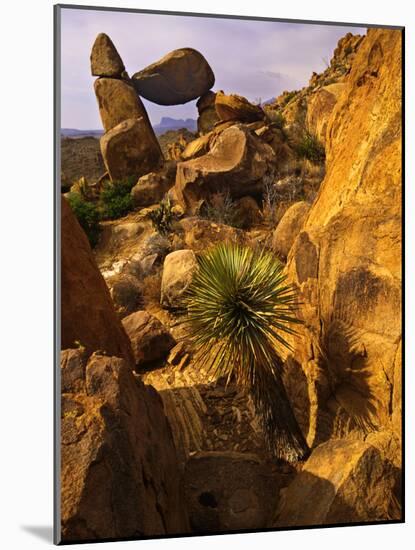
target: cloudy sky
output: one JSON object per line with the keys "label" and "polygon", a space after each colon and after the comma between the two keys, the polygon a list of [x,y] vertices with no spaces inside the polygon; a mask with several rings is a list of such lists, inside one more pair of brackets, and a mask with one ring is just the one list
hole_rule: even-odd
{"label": "cloudy sky", "polygon": [[[182,47],[191,47],[200,51],[211,65],[216,77],[215,90],[222,89],[227,93],[237,93],[251,100],[265,100],[278,95],[284,90],[296,89],[306,85],[313,71],[321,72],[331,57],[338,40],[348,32],[364,34],[366,29],[323,25],[309,25],[277,22],[210,18],[86,10],[62,9],[61,47],[62,55],[62,115],[61,126],[66,128],[97,129],[102,127],[93,88],[94,77],[90,74],[89,56],[92,45],[97,34],[103,31],[110,36],[119,52],[130,75],[162,57],[171,50]],[[144,100],[145,104],[153,124],[157,124],[163,115],[178,118],[197,118],[196,101],[177,106],[160,106]]]}

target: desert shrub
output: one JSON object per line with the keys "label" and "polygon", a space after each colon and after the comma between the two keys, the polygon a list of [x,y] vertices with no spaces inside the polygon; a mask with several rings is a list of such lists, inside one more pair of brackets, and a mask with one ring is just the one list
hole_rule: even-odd
{"label": "desert shrub", "polygon": [[96,203],[85,200],[81,194],[77,193],[69,193],[67,198],[70,205],[81,226],[85,232],[92,247],[96,245],[98,241],[100,231],[99,224],[100,214]]}
{"label": "desert shrub", "polygon": [[267,108],[266,113],[270,121],[273,125],[275,127],[282,130],[284,128],[285,124],[285,119],[281,111],[273,109],[268,109]]}
{"label": "desert shrub", "polygon": [[100,195],[100,201],[101,219],[116,219],[126,215],[126,214],[132,210],[133,206],[132,198],[130,193],[132,188],[137,181],[133,178],[129,178],[125,180],[109,182],[110,181],[105,182],[104,187]]}
{"label": "desert shrub", "polygon": [[306,130],[305,130],[300,141],[296,146],[296,152],[299,158],[305,158],[315,163],[319,163],[325,160],[325,151],[323,146],[314,134]]}
{"label": "desert shrub", "polygon": [[283,106],[285,106],[297,95],[298,91],[294,90],[287,93],[284,97],[283,102]]}
{"label": "desert shrub", "polygon": [[271,252],[242,246],[231,243],[222,243],[198,256],[198,268],[186,293],[185,303],[187,307],[186,323],[196,362],[209,370],[213,376],[224,377],[228,380],[235,377],[236,383],[250,391],[270,448],[278,458],[289,460],[303,459],[308,453],[308,447],[292,411],[281,377],[283,364],[279,354],[279,347],[291,348],[284,335],[296,333],[293,326],[299,322],[295,313],[296,296],[293,288],[286,283],[282,264]]}
{"label": "desert shrub", "polygon": [[232,226],[238,228],[242,227],[243,223],[240,211],[237,205],[230,195],[229,191],[213,193],[200,210],[200,216],[213,222]]}
{"label": "desert shrub", "polygon": [[149,216],[152,222],[155,229],[162,235],[167,235],[171,230],[173,220],[173,216],[171,203],[169,198],[167,195],[160,203],[156,210],[150,212]]}

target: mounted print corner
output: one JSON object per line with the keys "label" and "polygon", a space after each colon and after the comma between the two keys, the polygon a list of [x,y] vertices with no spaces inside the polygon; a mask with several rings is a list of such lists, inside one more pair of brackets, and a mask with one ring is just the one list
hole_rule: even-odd
{"label": "mounted print corner", "polygon": [[131,10],[62,5],[55,7],[56,255],[55,542],[62,544],[399,522],[404,520],[402,456],[402,358],[403,28],[256,18]]}

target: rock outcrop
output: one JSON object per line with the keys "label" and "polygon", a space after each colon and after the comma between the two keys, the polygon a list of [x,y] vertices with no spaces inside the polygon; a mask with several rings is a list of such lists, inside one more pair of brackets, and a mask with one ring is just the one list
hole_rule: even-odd
{"label": "rock outcrop", "polygon": [[248,123],[259,121],[264,119],[265,115],[261,107],[260,106],[251,104],[245,97],[235,94],[227,95],[222,92],[217,92],[215,98],[215,107],[218,118],[222,121],[236,121]]}
{"label": "rock outcrop", "polygon": [[151,126],[146,111],[142,102],[132,85],[128,81],[114,78],[98,78],[94,84],[94,88],[99,108],[100,115],[104,129],[107,132],[125,120],[135,118],[143,117],[147,124]]}
{"label": "rock outcrop", "polygon": [[400,518],[399,491],[399,476],[396,469],[389,461],[384,459],[376,448],[362,441],[333,439],[317,447],[307,461],[302,470],[285,490],[277,511],[275,527],[308,526],[342,523],[369,522]]}
{"label": "rock outcrop", "polygon": [[196,212],[203,200],[213,193],[228,191],[232,197],[238,198],[250,194],[262,191],[267,178],[272,178],[275,168],[276,161],[275,154],[271,147],[252,133],[243,125],[237,124],[223,130],[216,138],[208,153],[192,160],[178,163],[175,187],[175,192],[179,202],[190,213]]}
{"label": "rock outcrop", "polygon": [[164,262],[161,289],[161,302],[164,307],[173,308],[178,308],[183,307],[183,296],[191,281],[194,272],[197,266],[195,254],[192,250],[178,250],[167,255]]}
{"label": "rock outcrop", "polygon": [[276,228],[273,234],[272,246],[274,251],[278,253],[283,259],[286,259],[295,239],[299,233],[301,229],[307,214],[310,208],[310,204],[304,201],[300,201],[290,206],[281,219]]}
{"label": "rock outcrop", "polygon": [[134,205],[140,207],[152,205],[158,203],[168,191],[173,186],[175,182],[176,164],[171,161],[167,161],[162,168],[155,172],[150,172],[139,178],[136,184],[131,191],[131,195]]}
{"label": "rock outcrop", "polygon": [[79,542],[96,539],[156,536],[167,534],[182,534],[188,531],[181,477],[172,436],[159,395],[151,386],[145,387],[123,359],[94,353],[87,363],[82,350],[68,350],[62,352],[61,469],[61,508],[62,538],[64,542]]}
{"label": "rock outcrop", "polygon": [[198,111],[199,116],[197,121],[198,131],[201,136],[213,130],[215,123],[219,121],[218,115],[217,115],[215,107],[215,102],[216,94],[211,89],[199,98],[196,104]]}
{"label": "rock outcrop", "polygon": [[111,39],[104,33],[100,33],[96,38],[92,48],[90,59],[91,65],[91,73],[93,76],[117,78],[120,78],[125,70],[123,62]]}
{"label": "rock outcrop", "polygon": [[213,87],[215,79],[213,72],[203,55],[193,48],[183,48],[172,51],[158,61],[133,75],[132,80],[136,89],[141,96],[160,105],[175,105],[185,103],[201,96]]}
{"label": "rock outcrop", "polygon": [[95,262],[87,237],[79,224],[66,200],[62,197],[61,206],[61,349],[72,348],[82,345],[89,354],[99,349],[111,355],[124,358],[129,365],[134,366],[134,358],[129,340],[118,318],[106,284]]}
{"label": "rock outcrop", "polygon": [[121,180],[132,177],[138,178],[161,166],[162,158],[160,147],[152,129],[143,116],[139,118],[130,118],[120,123],[107,132],[101,139],[101,150],[105,165],[111,180]]}
{"label": "rock outcrop", "polygon": [[175,346],[176,342],[172,336],[159,320],[147,312],[143,310],[131,314],[124,318],[122,322],[125,329],[130,339],[135,359],[137,369],[149,364],[165,359],[168,355],[170,350]]}
{"label": "rock outcrop", "polygon": [[312,446],[333,437],[341,437],[351,433],[357,438],[365,437],[384,451],[388,459],[396,465],[400,463],[400,425],[394,425],[396,405],[393,396],[400,393],[401,289],[401,153],[401,103],[402,99],[401,70],[401,32],[370,29],[358,49],[344,88],[331,114],[327,129],[327,173],[305,223],[289,254],[287,271],[290,279],[298,288],[304,325],[300,339],[295,341],[294,359],[305,374],[310,402],[308,430],[308,443]]}

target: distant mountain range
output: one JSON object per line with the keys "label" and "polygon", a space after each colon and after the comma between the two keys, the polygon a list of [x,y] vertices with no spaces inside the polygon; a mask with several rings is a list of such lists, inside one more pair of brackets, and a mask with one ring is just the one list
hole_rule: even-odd
{"label": "distant mountain range", "polygon": [[[185,119],[176,119],[169,117],[162,117],[160,123],[153,126],[156,135],[160,135],[168,131],[177,130],[184,128],[192,132],[197,132],[197,120],[189,118]],[[61,128],[61,136],[66,137],[77,138],[89,136],[98,137],[102,136],[104,132],[103,130],[87,130],[89,129],[82,130],[70,128]]]}
{"label": "distant mountain range", "polygon": [[184,128],[192,132],[197,131],[197,120],[189,118],[185,119],[176,119],[168,117],[162,117],[160,123],[153,126],[155,133],[159,135],[167,131],[174,130],[178,130]]}

